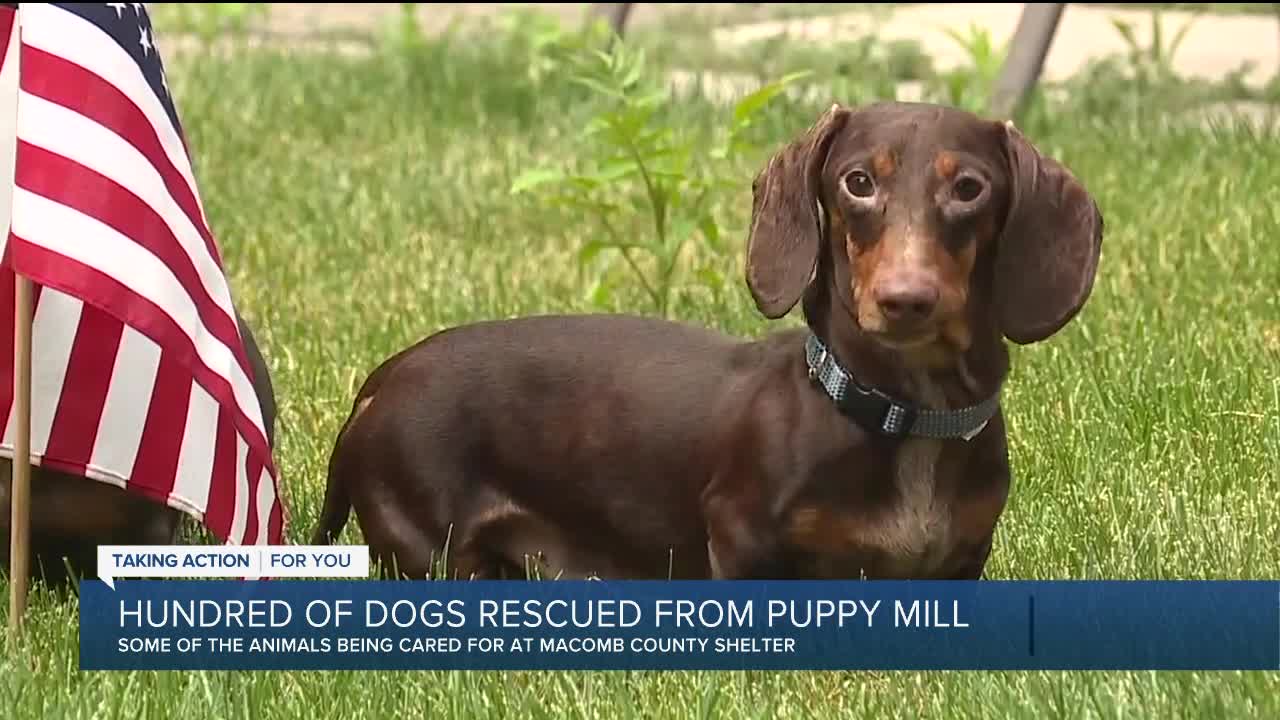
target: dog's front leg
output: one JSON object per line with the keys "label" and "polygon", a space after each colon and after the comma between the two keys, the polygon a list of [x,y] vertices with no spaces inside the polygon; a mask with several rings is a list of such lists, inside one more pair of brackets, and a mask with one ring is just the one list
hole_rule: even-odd
{"label": "dog's front leg", "polygon": [[758,500],[761,496],[748,486],[726,483],[722,474],[708,486],[702,504],[708,539],[707,546],[711,577],[716,580],[779,579],[787,576],[787,564],[784,551],[766,507]]}
{"label": "dog's front leg", "polygon": [[968,580],[975,581],[984,579],[985,568],[991,553],[993,542],[993,535],[989,535],[980,546],[974,549],[966,560],[949,578],[953,580]]}

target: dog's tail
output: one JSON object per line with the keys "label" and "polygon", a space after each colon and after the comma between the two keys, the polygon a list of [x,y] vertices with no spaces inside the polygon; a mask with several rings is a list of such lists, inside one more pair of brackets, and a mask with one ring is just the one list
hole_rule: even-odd
{"label": "dog's tail", "polygon": [[335,460],[331,458],[328,480],[319,519],[310,541],[312,545],[329,545],[342,533],[348,521],[351,508],[350,495],[335,473],[333,467]]}
{"label": "dog's tail", "polygon": [[318,523],[311,537],[311,545],[329,545],[341,534],[347,524],[352,507],[349,490],[343,483],[344,474],[339,472],[342,444],[352,424],[367,408],[391,368],[405,353],[403,352],[386,361],[372,372],[358,391],[350,413],[338,433],[328,466],[326,488]]}
{"label": "dog's tail", "polygon": [[347,524],[352,506],[349,491],[344,482],[347,473],[342,473],[340,466],[343,461],[342,445],[352,424],[367,408],[372,401],[378,384],[374,379],[382,374],[375,372],[358,392],[350,413],[338,433],[327,469],[327,484],[318,523],[311,539],[311,545],[329,545],[339,536]]}

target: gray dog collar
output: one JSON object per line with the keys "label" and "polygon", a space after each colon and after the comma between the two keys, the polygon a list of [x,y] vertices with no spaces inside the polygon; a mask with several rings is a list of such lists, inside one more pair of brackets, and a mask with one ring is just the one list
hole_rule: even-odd
{"label": "gray dog collar", "polygon": [[805,349],[810,379],[820,385],[843,413],[856,421],[867,430],[891,437],[900,438],[908,435],[920,437],[970,440],[982,431],[999,408],[1000,392],[975,405],[956,410],[939,410],[921,409],[891,397],[873,388],[864,388],[841,366],[835,357],[816,336],[811,334],[806,341]]}

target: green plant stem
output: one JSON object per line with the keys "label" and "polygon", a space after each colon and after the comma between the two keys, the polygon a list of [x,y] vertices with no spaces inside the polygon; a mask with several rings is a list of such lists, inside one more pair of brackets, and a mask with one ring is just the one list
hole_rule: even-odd
{"label": "green plant stem", "polygon": [[[666,218],[665,207],[657,191],[643,159],[633,141],[629,139],[627,143],[628,150],[636,164],[643,180],[653,213],[653,217],[658,247],[665,249],[666,245],[666,237],[665,222]],[[661,295],[655,297],[655,301],[661,314],[665,316],[667,312],[669,289],[669,276],[663,276],[663,291]],[[636,272],[640,273],[633,263]]]}
{"label": "green plant stem", "polygon": [[638,278],[643,288],[656,305],[661,305],[659,294],[646,277],[630,254],[631,247],[626,243],[622,243],[620,235],[606,217],[601,216],[599,221],[612,242],[611,244],[616,247]]}
{"label": "green plant stem", "polygon": [[620,247],[619,250],[623,257],[638,277],[643,287],[661,311],[665,313],[665,304],[662,299],[662,297],[647,279],[644,274],[630,254],[631,247]]}
{"label": "green plant stem", "polygon": [[636,163],[646,188],[646,192],[653,210],[656,236],[660,245],[665,247],[665,205],[661,202],[655,186],[644,162],[633,142],[628,141],[628,149]]}
{"label": "green plant stem", "polygon": [[662,286],[664,289],[664,295],[661,304],[661,310],[665,316],[670,303],[671,283],[671,279],[674,274],[677,261],[688,239],[683,237],[668,259],[662,275]]}

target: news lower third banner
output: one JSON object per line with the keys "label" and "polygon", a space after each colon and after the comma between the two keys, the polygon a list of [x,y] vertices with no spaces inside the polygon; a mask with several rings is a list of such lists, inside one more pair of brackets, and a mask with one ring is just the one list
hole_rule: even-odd
{"label": "news lower third banner", "polygon": [[444,581],[380,581],[364,579],[294,579],[272,581],[167,579],[83,580],[80,601],[80,663],[83,670],[1197,670],[1280,670],[1280,582],[1066,582]]}

